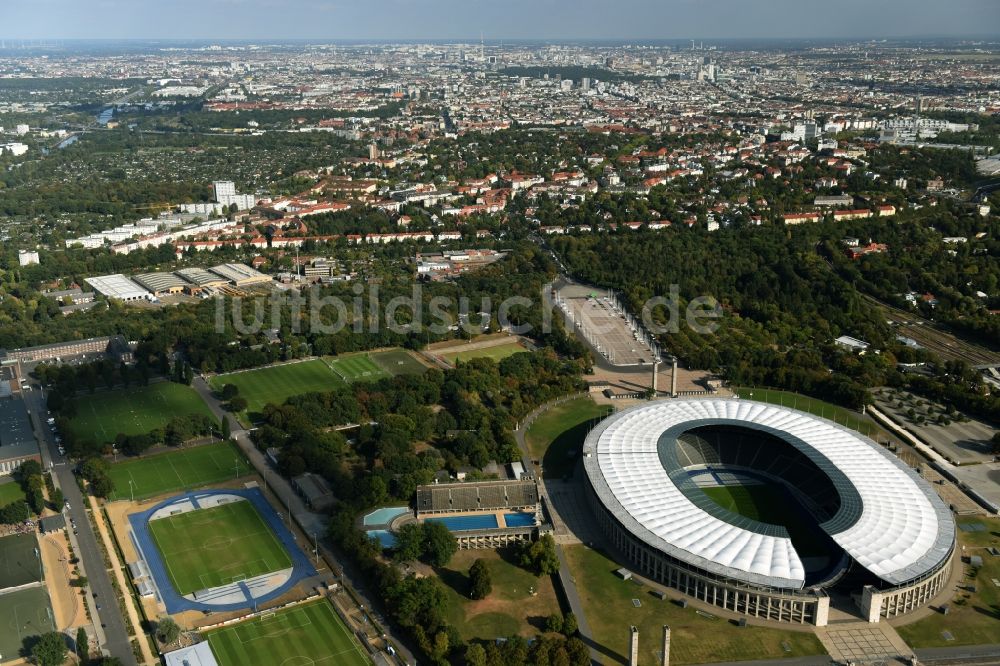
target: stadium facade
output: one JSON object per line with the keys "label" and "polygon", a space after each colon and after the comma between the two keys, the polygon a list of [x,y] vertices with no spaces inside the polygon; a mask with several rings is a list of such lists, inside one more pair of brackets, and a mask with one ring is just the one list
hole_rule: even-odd
{"label": "stadium facade", "polygon": [[[603,531],[641,575],[738,614],[767,619],[824,626],[828,621],[831,590],[850,595],[869,622],[906,613],[928,603],[946,584],[955,547],[955,525],[949,510],[926,481],[888,452],[856,432],[798,410],[739,399],[713,398],[660,401],[625,410],[605,419],[587,437],[583,450],[590,499]],[[705,489],[714,486],[751,486],[757,484],[779,494],[778,515],[751,519],[714,501]]]}

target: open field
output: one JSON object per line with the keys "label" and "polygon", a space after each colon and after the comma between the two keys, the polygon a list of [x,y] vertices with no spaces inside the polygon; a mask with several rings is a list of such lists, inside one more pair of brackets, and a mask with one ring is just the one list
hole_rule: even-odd
{"label": "open field", "polygon": [[282,404],[290,397],[307,393],[331,391],[346,384],[361,381],[373,381],[395,375],[424,373],[426,367],[403,350],[395,349],[379,352],[363,352],[283,364],[214,376],[209,382],[214,391],[219,391],[228,383],[238,387],[241,396],[248,401],[247,413],[253,421],[267,403]]}
{"label": "open field", "polygon": [[589,397],[580,397],[555,406],[541,414],[528,428],[525,437],[532,459],[542,461],[544,478],[562,478],[572,473],[586,436],[593,424],[613,411],[611,407],[598,405]]}
{"label": "open field", "polygon": [[36,553],[38,546],[37,538],[34,533],[8,536],[0,539],[0,590],[11,587],[15,587],[42,580],[41,564],[39,557]]}
{"label": "open field", "polygon": [[374,381],[391,375],[366,354],[359,354],[350,356],[328,357],[324,359],[332,371],[345,382],[352,383],[356,381]]}
{"label": "open field", "polygon": [[91,440],[101,443],[111,443],[120,432],[127,435],[144,434],[166,425],[173,416],[200,414],[214,419],[211,412],[194,389],[174,382],[160,382],[151,385],[98,393],[75,398],[76,414],[69,420],[69,427],[78,439]]}
{"label": "open field", "polygon": [[240,395],[248,401],[247,413],[251,415],[259,414],[267,403],[282,404],[290,397],[306,393],[330,391],[344,384],[344,380],[330,368],[328,364],[318,359],[272,366],[258,369],[214,376],[209,382],[213,389],[220,392],[225,384],[232,384],[238,387]]}
{"label": "open field", "polygon": [[[922,648],[995,643],[1000,639],[1000,589],[993,580],[1000,581],[1000,557],[992,556],[986,551],[987,547],[1000,548],[1000,518],[958,518],[960,524],[978,523],[983,526],[982,531],[972,532],[958,530],[959,540],[965,550],[964,556],[980,555],[983,559],[983,566],[977,570],[964,563],[956,564],[966,572],[960,585],[975,585],[976,592],[960,591],[950,604],[949,615],[944,615],[938,612],[908,625],[896,627],[900,635],[911,647]],[[946,640],[943,631],[949,632],[954,640]]]}
{"label": "open field", "polygon": [[[683,609],[668,600],[660,600],[653,596],[650,590],[631,581],[624,581],[613,573],[621,566],[600,553],[582,545],[563,547],[579,591],[588,621],[605,664],[628,663],[628,625],[636,625],[640,632],[640,663],[659,663],[658,653],[661,643],[662,625],[667,624],[672,628],[671,663],[684,664],[765,659],[824,654],[822,646],[813,633],[752,626],[740,628],[721,617],[709,618],[697,614],[694,608]],[[681,593],[668,591],[668,596],[679,598]],[[641,605],[635,608],[632,599],[638,599]]]}
{"label": "open field", "polygon": [[206,633],[206,637],[214,655],[221,666],[243,666],[247,664],[267,664],[295,666],[306,666],[313,664],[323,666],[368,666],[371,662],[327,601],[320,600],[220,629]]}
{"label": "open field", "polygon": [[818,534],[819,527],[811,524],[801,507],[795,506],[797,502],[783,488],[762,484],[755,485],[731,485],[700,488],[703,492],[719,505],[742,516],[765,523],[782,525],[786,528],[798,553],[803,557],[827,555],[827,545]]}
{"label": "open field", "polygon": [[3,661],[17,659],[20,651],[25,647],[25,640],[55,630],[49,598],[46,590],[42,585],[0,595],[0,653]]}
{"label": "open field", "polygon": [[459,361],[465,362],[477,358],[490,358],[498,362],[503,359],[516,353],[528,351],[520,342],[512,341],[511,342],[490,346],[481,347],[469,350],[449,351],[438,354],[443,359],[453,364]]}
{"label": "open field", "polygon": [[250,501],[239,501],[150,521],[149,530],[162,556],[175,591],[183,595],[292,567],[291,558]]}
{"label": "open field", "polygon": [[[494,550],[458,551],[446,567],[437,570],[451,599],[449,621],[466,640],[486,640],[513,635],[533,636],[544,631],[544,621],[551,613],[561,613],[551,578],[536,576],[504,559],[503,555]],[[484,559],[490,572],[493,585],[492,593],[482,600],[471,600],[468,595],[470,566],[479,558]],[[537,593],[532,596],[532,588]]]}
{"label": "open field", "polygon": [[795,393],[781,390],[743,387],[732,387],[734,395],[744,399],[751,399],[752,392],[752,400],[774,404],[792,408],[819,416],[835,422],[843,426],[857,431],[873,439],[879,435],[883,441],[889,437],[879,427],[858,413],[842,407],[813,398]]}
{"label": "open field", "polygon": [[384,370],[393,375],[423,374],[428,368],[407,351],[399,349],[376,352],[372,352],[369,357]]}
{"label": "open field", "polygon": [[234,443],[221,442],[163,453],[143,458],[128,460],[111,465],[110,476],[115,486],[115,492],[109,499],[142,499],[176,491],[193,489],[237,477],[237,465],[240,475],[250,473],[251,467]]}
{"label": "open field", "polygon": [[21,486],[17,482],[10,480],[9,482],[0,484],[0,507],[5,506],[13,502],[27,500]]}

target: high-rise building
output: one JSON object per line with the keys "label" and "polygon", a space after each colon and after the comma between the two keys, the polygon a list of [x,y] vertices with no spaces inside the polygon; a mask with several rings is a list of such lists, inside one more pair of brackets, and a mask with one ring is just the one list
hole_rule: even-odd
{"label": "high-rise building", "polygon": [[222,201],[222,198],[235,196],[237,194],[234,182],[230,181],[216,181],[212,183],[216,202],[217,201]]}

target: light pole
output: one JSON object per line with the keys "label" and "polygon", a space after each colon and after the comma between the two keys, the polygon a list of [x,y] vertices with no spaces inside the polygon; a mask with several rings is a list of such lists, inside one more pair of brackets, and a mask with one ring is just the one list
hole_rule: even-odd
{"label": "light pole", "polygon": [[132,479],[130,477],[129,481],[130,493],[131,502],[134,503],[134,483]]}
{"label": "light pole", "polygon": [[317,566],[318,564],[318,539],[317,534],[314,530],[313,534],[314,542],[314,561]]}

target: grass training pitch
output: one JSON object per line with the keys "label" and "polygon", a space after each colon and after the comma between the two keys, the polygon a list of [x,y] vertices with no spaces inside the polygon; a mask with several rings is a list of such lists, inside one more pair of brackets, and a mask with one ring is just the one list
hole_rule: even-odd
{"label": "grass training pitch", "polygon": [[0,539],[0,590],[42,581],[39,556],[35,554],[39,544],[34,533],[8,536]]}
{"label": "grass training pitch", "polygon": [[331,370],[344,382],[351,383],[358,381],[374,381],[391,375],[366,354],[346,356],[328,357],[324,359]]}
{"label": "grass training pitch", "polygon": [[237,477],[237,468],[240,475],[249,474],[252,469],[236,445],[230,442],[220,442],[158,454],[142,458],[128,460],[111,465],[110,476],[116,489],[110,499],[128,499],[133,497],[137,500],[182,490],[190,490]]}
{"label": "grass training pitch", "polygon": [[468,350],[448,351],[438,354],[443,359],[453,364],[459,361],[465,362],[477,358],[490,358],[498,362],[503,359],[517,353],[529,351],[519,342],[513,341],[508,343]]}
{"label": "grass training pitch", "polygon": [[24,640],[55,630],[51,606],[47,591],[43,586],[37,586],[2,595],[0,603],[0,652],[5,660],[16,659],[25,645]]}
{"label": "grass training pitch", "polygon": [[323,360],[314,359],[305,361],[265,367],[258,369],[214,376],[209,382],[214,390],[219,391],[227,384],[233,384],[238,388],[241,396],[246,399],[248,404],[247,411],[249,415],[260,414],[266,404],[271,403],[278,405],[283,404],[289,397],[312,392],[327,392],[344,385],[344,381]]}
{"label": "grass training pitch", "polygon": [[248,401],[247,413],[253,421],[268,403],[281,405],[290,397],[312,392],[327,392],[356,381],[374,381],[394,375],[423,373],[427,368],[403,350],[390,350],[379,352],[364,352],[284,364],[214,376],[209,382],[214,391],[220,391],[228,383],[238,387],[240,395]]}
{"label": "grass training pitch", "polygon": [[264,613],[258,618],[206,633],[206,638],[215,657],[221,666],[242,666],[246,664],[273,664],[277,666],[368,666],[372,663],[328,602],[320,600],[273,613]]}
{"label": "grass training pitch", "polygon": [[119,433],[130,435],[144,434],[166,425],[173,416],[200,414],[215,419],[210,410],[194,389],[174,382],[159,382],[151,385],[85,395],[75,399],[76,412],[69,422],[69,428],[78,439],[106,443],[112,442]]}
{"label": "grass training pitch", "polygon": [[164,560],[171,582],[178,593],[184,595],[292,567],[291,557],[250,501],[238,501],[219,506],[196,510],[150,521],[149,529],[154,541]]}

